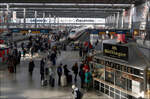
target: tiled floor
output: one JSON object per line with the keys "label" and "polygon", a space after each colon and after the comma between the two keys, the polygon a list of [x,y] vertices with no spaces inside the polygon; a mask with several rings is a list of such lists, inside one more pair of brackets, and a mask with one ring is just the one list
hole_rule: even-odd
{"label": "tiled floor", "polygon": [[[57,85],[57,75],[55,75],[56,83],[55,82],[55,87],[53,88],[49,86],[43,87],[41,87],[40,80],[40,64],[39,66],[40,57],[38,56],[45,56],[46,53],[41,53],[40,55],[36,54],[34,58],[35,64],[35,68],[32,77],[28,74],[28,65],[30,58],[31,57],[27,55],[25,59],[22,58],[21,64],[17,66],[17,73],[15,74],[11,74],[6,70],[8,69],[2,70],[0,72],[0,99],[72,99],[72,93],[71,85],[66,87],[61,87]],[[59,55],[57,59],[57,63],[58,65],[61,61],[63,64],[67,64],[71,72],[71,68],[74,62],[79,61],[79,59],[78,52],[70,51],[66,51],[68,52],[62,52],[60,56]],[[86,99],[107,99],[109,98],[101,94],[99,95],[94,91],[85,92],[85,91],[81,89],[84,94],[83,98]],[[80,80],[78,76],[78,87],[80,87]]]}

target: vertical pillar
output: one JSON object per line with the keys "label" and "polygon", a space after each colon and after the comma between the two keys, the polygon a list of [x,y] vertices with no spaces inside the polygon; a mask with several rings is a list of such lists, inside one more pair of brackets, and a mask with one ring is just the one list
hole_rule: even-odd
{"label": "vertical pillar", "polygon": [[49,14],[49,28],[51,28],[51,14]]}
{"label": "vertical pillar", "polygon": [[24,28],[26,28],[26,9],[24,7]]}
{"label": "vertical pillar", "polygon": [[124,15],[125,9],[123,9],[121,19],[121,27],[123,30],[124,24]]}
{"label": "vertical pillar", "polygon": [[116,23],[116,27],[118,30],[119,26],[119,16],[120,18],[119,14],[121,13],[117,12],[117,16]]}
{"label": "vertical pillar", "polygon": [[116,14],[114,14],[113,17],[113,28],[117,27],[116,26]]}
{"label": "vertical pillar", "polygon": [[10,17],[9,13],[10,15],[9,8],[10,7],[9,4],[7,4],[7,10],[6,21],[8,31],[9,29],[9,25]]}
{"label": "vertical pillar", "polygon": [[45,29],[45,12],[43,12],[43,26]]}
{"label": "vertical pillar", "polygon": [[130,10],[129,23],[128,28],[131,29],[132,27],[132,22],[134,10],[134,4],[132,4]]}
{"label": "vertical pillar", "polygon": [[34,12],[35,22],[35,28],[37,28],[37,11]]}

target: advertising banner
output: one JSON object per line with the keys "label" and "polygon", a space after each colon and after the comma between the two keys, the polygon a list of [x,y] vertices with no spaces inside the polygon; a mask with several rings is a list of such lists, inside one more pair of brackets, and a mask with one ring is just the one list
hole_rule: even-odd
{"label": "advertising banner", "polygon": [[128,61],[128,47],[118,45],[108,44],[104,43],[103,46],[103,54],[106,56],[119,59],[123,60]]}

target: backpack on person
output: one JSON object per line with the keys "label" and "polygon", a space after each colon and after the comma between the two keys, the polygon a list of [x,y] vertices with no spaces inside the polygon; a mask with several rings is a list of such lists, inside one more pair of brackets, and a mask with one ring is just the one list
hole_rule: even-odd
{"label": "backpack on person", "polygon": [[47,86],[47,82],[48,84],[47,80],[42,80],[41,83],[42,86]]}
{"label": "backpack on person", "polygon": [[51,87],[54,87],[55,85],[55,79],[54,78],[50,76],[49,83]]}
{"label": "backpack on person", "polygon": [[78,99],[82,99],[83,95],[83,94],[79,89],[75,92],[77,92],[77,95]]}
{"label": "backpack on person", "polygon": [[49,73],[49,68],[47,66],[45,69],[45,74],[48,75]]}

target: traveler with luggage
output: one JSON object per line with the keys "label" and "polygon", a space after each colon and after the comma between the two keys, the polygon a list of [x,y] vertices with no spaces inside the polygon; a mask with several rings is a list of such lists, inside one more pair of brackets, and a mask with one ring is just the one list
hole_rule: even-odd
{"label": "traveler with luggage", "polygon": [[61,81],[61,86],[63,87],[67,86],[67,78],[65,74],[63,73],[62,72]]}
{"label": "traveler with luggage", "polygon": [[31,59],[29,63],[29,72],[32,77],[32,75],[33,71],[35,66],[34,61]]}
{"label": "traveler with luggage", "polygon": [[61,83],[62,70],[62,66],[61,68],[62,64],[59,64],[61,65],[57,67],[58,80],[58,85],[62,84]]}
{"label": "traveler with luggage", "polygon": [[54,87],[55,83],[55,76],[54,78],[55,74],[54,76],[54,70],[50,61],[48,61],[48,71],[49,75],[48,73],[49,77],[49,85],[52,87]]}
{"label": "traveler with luggage", "polygon": [[45,76],[44,78],[45,71],[43,59],[42,58],[40,65],[40,71],[41,77],[41,81],[44,80]]}
{"label": "traveler with luggage", "polygon": [[82,99],[83,95],[83,93],[74,85],[72,85],[72,89],[73,99]]}
{"label": "traveler with luggage", "polygon": [[50,57],[53,64],[54,65],[56,65],[56,52],[53,51]]}
{"label": "traveler with luggage", "polygon": [[63,66],[64,72],[65,77],[66,75],[67,81],[69,84],[69,72],[70,72],[67,67],[67,65],[65,65]]}
{"label": "traveler with luggage", "polygon": [[73,71],[75,76],[74,81],[75,83],[77,80],[78,68],[78,63],[77,62],[73,65],[72,70]]}
{"label": "traveler with luggage", "polygon": [[18,62],[20,65],[21,55],[21,51],[19,51],[18,54]]}

